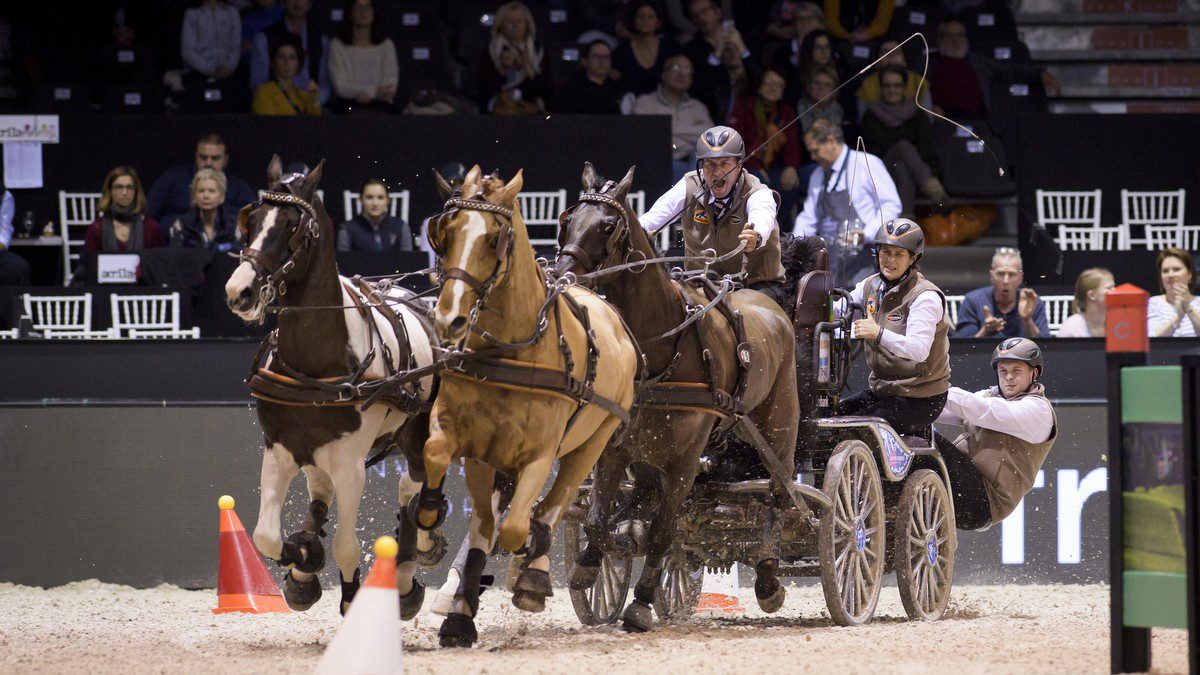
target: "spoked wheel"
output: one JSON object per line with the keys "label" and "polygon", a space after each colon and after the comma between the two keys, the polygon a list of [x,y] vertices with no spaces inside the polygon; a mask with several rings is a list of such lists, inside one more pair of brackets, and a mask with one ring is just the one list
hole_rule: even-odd
{"label": "spoked wheel", "polygon": [[818,550],[822,585],[827,605],[834,623],[845,626],[858,625],[871,620],[876,607],[884,575],[885,541],[885,521],[881,483],[874,456],[866,444],[859,440],[848,440],[838,444],[831,456],[824,479],[823,490],[831,499],[834,505],[824,509],[820,517]]}
{"label": "spoked wheel", "polygon": [[695,561],[676,543],[666,557],[661,581],[654,598],[654,608],[660,620],[664,621],[691,616],[695,611],[700,597],[704,574],[704,567],[699,561]]}
{"label": "spoked wheel", "polygon": [[[615,557],[607,553],[603,553],[595,582],[590,588],[580,590],[570,589],[569,593],[576,613],[582,624],[591,626],[613,623],[620,617],[625,605],[632,577],[632,557]],[[587,547],[587,536],[580,521],[564,521],[565,553],[568,571],[573,569],[579,555]],[[590,504],[590,498],[581,501],[585,514]]]}
{"label": "spoked wheel", "polygon": [[894,554],[897,579],[901,600],[909,618],[913,620],[937,620],[944,613],[949,599],[953,576],[956,542],[956,533],[948,491],[939,474],[926,468],[914,472],[905,482],[899,503],[894,530]]}

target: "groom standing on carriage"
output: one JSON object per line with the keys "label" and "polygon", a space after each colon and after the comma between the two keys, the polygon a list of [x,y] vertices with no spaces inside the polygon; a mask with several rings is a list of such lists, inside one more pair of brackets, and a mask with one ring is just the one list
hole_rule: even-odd
{"label": "groom standing on carriage", "polygon": [[[766,294],[787,311],[791,304],[784,291],[785,272],[781,262],[780,234],[776,219],[780,196],[739,164],[745,156],[744,141],[737,131],[725,126],[716,126],[701,134],[696,145],[697,169],[688,173],[657,201],[640,219],[641,225],[652,235],[680,217],[686,255],[699,257],[705,249],[712,249],[721,257],[744,243],[746,275],[742,282],[746,287]],[[738,274],[742,268],[742,256],[736,256],[710,266],[719,274]],[[688,269],[701,268],[702,262],[689,262]]]}

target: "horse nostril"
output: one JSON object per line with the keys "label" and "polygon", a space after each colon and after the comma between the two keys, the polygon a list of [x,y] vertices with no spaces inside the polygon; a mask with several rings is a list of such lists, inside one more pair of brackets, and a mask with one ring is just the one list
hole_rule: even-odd
{"label": "horse nostril", "polygon": [[250,288],[247,287],[242,289],[238,296],[240,300],[248,300],[250,297],[252,292]]}
{"label": "horse nostril", "polygon": [[467,322],[466,317],[462,316],[458,316],[451,322],[450,326],[451,330],[457,333],[461,331],[465,326]]}

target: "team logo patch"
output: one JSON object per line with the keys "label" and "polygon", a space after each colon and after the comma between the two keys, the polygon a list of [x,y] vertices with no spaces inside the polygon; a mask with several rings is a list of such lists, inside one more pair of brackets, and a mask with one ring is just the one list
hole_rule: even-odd
{"label": "team logo patch", "polygon": [[872,297],[867,299],[866,304],[866,309],[868,314],[872,314],[875,312],[877,305],[876,299]]}
{"label": "team logo patch", "polygon": [[694,221],[698,223],[705,224],[709,224],[710,222],[709,217],[706,211],[702,209],[695,210]]}
{"label": "team logo patch", "polygon": [[737,226],[742,224],[742,219],[738,216],[735,215],[730,217],[730,221],[731,225]]}
{"label": "team logo patch", "polygon": [[903,317],[899,312],[895,312],[887,315],[886,319],[891,322],[898,322],[902,320]]}

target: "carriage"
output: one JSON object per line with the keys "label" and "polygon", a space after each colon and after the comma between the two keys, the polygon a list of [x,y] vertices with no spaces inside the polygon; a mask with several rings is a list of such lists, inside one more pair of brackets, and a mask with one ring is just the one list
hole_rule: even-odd
{"label": "carriage", "polygon": [[[853,305],[841,318],[830,320],[830,306],[845,293],[835,288],[823,254],[816,268],[803,276],[797,285],[795,315],[798,378],[811,384],[799,391],[805,416],[798,436],[795,477],[811,513],[795,507],[782,511],[780,576],[819,576],[831,617],[838,625],[859,625],[872,619],[886,573],[895,572],[903,605],[910,620],[935,620],[943,614],[949,600],[957,541],[947,470],[930,438],[901,436],[880,418],[831,415],[860,345],[849,337],[848,325],[861,308]],[[696,610],[706,569],[728,570],[734,563],[753,565],[768,513],[769,476],[746,444],[728,432],[711,440],[700,462],[700,473],[676,524],[676,535],[653,606],[661,620],[689,616]],[[578,617],[586,625],[610,624],[620,617],[627,598],[635,560],[640,548],[638,523],[614,516],[612,526],[633,538],[635,549],[605,551],[594,586],[569,591]],[[592,499],[589,482],[582,487],[577,503],[564,516],[566,559],[570,567],[587,541],[582,522]],[[620,499],[632,500],[633,481],[625,481]]]}

